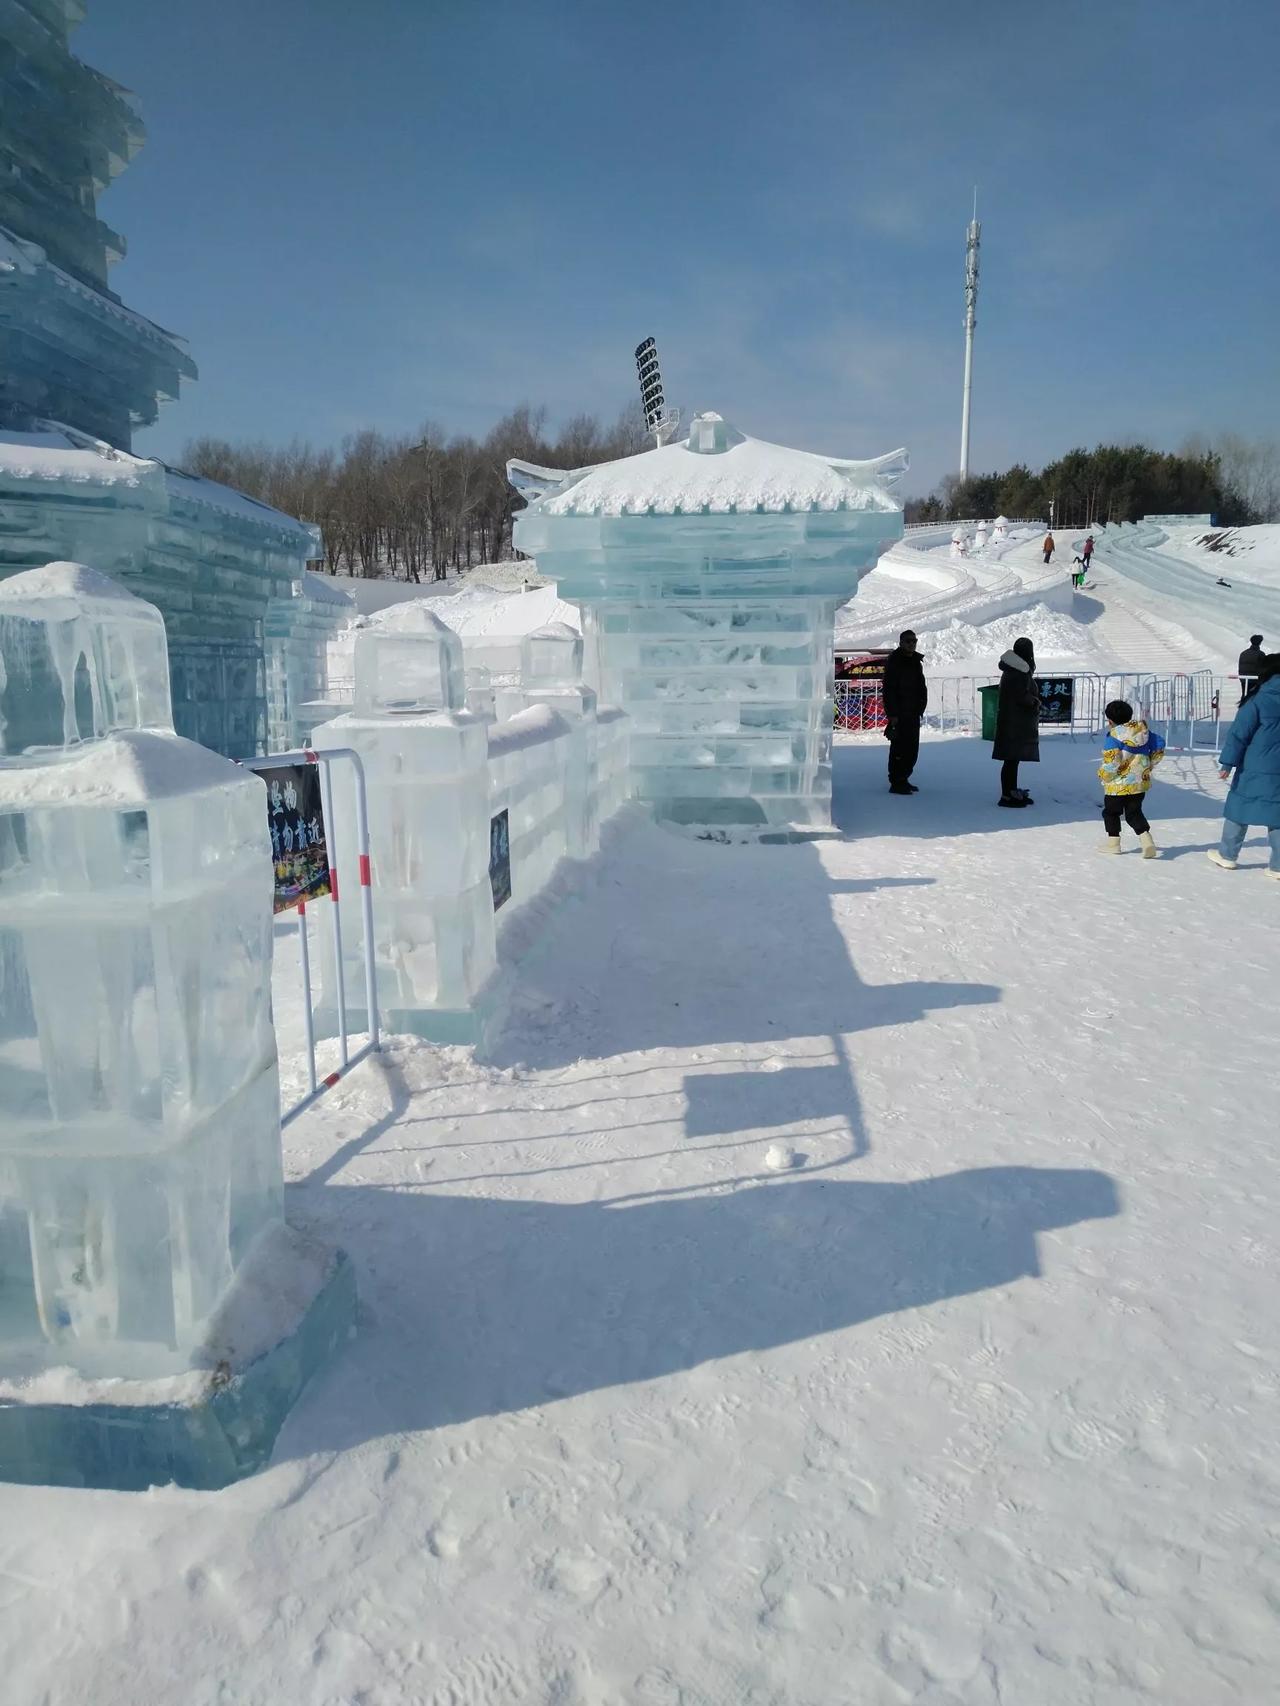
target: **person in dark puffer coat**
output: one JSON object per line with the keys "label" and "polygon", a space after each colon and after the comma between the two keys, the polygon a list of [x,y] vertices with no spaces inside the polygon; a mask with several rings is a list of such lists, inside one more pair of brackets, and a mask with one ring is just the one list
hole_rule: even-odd
{"label": "person in dark puffer coat", "polygon": [[1033,803],[1028,791],[1018,786],[1018,769],[1020,762],[1039,762],[1039,694],[1035,676],[1035,659],[1032,640],[1021,636],[1000,659],[1001,675],[992,759],[1002,763],[1000,807],[1025,807]]}
{"label": "person in dark puffer coat", "polygon": [[1220,753],[1220,773],[1224,778],[1234,770],[1231,788],[1224,806],[1224,822],[1220,847],[1209,852],[1208,859],[1223,869],[1235,869],[1249,826],[1264,826],[1269,832],[1270,850],[1269,875],[1280,882],[1280,652],[1267,655],[1259,672],[1259,683],[1237,713]]}

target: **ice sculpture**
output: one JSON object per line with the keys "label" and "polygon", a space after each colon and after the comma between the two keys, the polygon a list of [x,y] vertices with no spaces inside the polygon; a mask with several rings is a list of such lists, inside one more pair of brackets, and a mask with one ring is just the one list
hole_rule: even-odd
{"label": "ice sculpture", "polygon": [[997,541],[1006,541],[1010,535],[1010,528],[1008,519],[1001,514],[995,518],[992,527],[992,540]]}
{"label": "ice sculpture", "polygon": [[[27,0],[27,4],[0,4],[0,512],[0,577],[60,558],[86,558],[160,609],[167,622],[175,724],[181,733],[237,758],[265,749],[270,667],[272,738],[291,720],[280,708],[281,677],[296,669],[317,673],[300,653],[315,629],[303,604],[292,605],[297,634],[280,617],[308,560],[320,555],[316,530],[219,484],[130,453],[131,432],[157,418],[159,399],[176,398],[180,382],[197,376],[182,340],[124,305],[108,285],[108,269],[125,244],[97,215],[95,198],[142,144],[143,128],[129,93],[73,56],[68,33],[84,12],[80,0]],[[263,647],[267,624],[273,649]]]}
{"label": "ice sculpture", "polygon": [[967,535],[963,527],[957,526],[952,531],[950,538],[950,555],[953,559],[964,558],[967,554]]}
{"label": "ice sculpture", "polygon": [[558,582],[560,596],[582,608],[586,677],[603,701],[629,713],[631,786],[661,817],[678,823],[766,828],[823,827],[830,823],[834,615],[887,545],[902,535],[902,510],[886,489],[908,466],[904,451],[864,463],[826,458],[746,438],[713,413],[695,417],[688,438],[617,462],[563,473],[511,461],[508,476],[529,502],[515,522],[515,544]]}
{"label": "ice sculpture", "polygon": [[[380,1005],[388,1028],[448,1035],[450,1014],[457,1017],[459,1035],[470,1035],[470,1005],[495,968],[494,904],[489,877],[490,829],[487,720],[467,710],[462,641],[421,602],[401,607],[395,627],[371,626],[357,632],[354,657],[354,708],[313,730],[312,744],[318,751],[351,746],[362,758],[368,790],[373,879],[377,896],[375,951]],[[354,821],[347,768],[337,765],[333,776],[337,820]],[[348,1012],[358,1025],[350,994],[362,986],[358,961],[347,967]],[[327,957],[322,962],[327,1003],[334,1001],[335,969]],[[339,847],[339,878],[355,892],[356,871],[345,872]],[[345,949],[355,956],[358,944],[349,940]]]}
{"label": "ice sculpture", "polygon": [[185,1369],[256,1236],[281,1218],[282,1187],[276,1054],[270,1000],[272,870],[261,781],[171,730],[164,628],[158,612],[106,578],[74,563],[55,563],[0,583],[0,704],[6,750],[0,758],[0,1370],[9,1375],[65,1364],[86,1373],[139,1379]]}
{"label": "ice sculpture", "polygon": [[567,849],[571,857],[586,858],[599,846],[599,799],[597,694],[582,681],[583,645],[581,634],[563,622],[553,622],[528,634],[522,641],[520,674],[524,707],[546,705],[560,714],[571,726],[573,735],[567,779],[566,824]]}
{"label": "ice sculpture", "polygon": [[308,745],[312,723],[306,707],[322,700],[328,689],[328,658],[330,641],[349,627],[357,614],[353,598],[323,575],[307,572],[291,584],[288,598],[274,597],[268,605],[265,630],[268,710],[266,745],[275,753]]}
{"label": "ice sculpture", "polygon": [[976,551],[984,550],[988,542],[987,522],[980,520],[977,525],[974,536],[973,544]]}

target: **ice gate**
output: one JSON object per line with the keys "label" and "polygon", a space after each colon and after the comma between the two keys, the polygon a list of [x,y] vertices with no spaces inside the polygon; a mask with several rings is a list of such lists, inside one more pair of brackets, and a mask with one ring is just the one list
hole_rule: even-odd
{"label": "ice gate", "polygon": [[742,829],[820,829],[830,825],[834,615],[887,546],[903,535],[902,509],[887,489],[909,466],[904,450],[865,462],[827,458],[747,438],[713,412],[696,416],[687,439],[611,463],[562,472],[512,460],[508,476],[529,504],[515,521],[514,541],[582,612],[586,677],[602,702],[619,706],[630,718],[632,792],[669,823]]}

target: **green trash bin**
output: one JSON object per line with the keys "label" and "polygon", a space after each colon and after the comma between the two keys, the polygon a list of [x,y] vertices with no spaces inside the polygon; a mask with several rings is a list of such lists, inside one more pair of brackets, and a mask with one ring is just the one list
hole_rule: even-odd
{"label": "green trash bin", "polygon": [[995,742],[999,694],[1000,688],[997,684],[980,687],[981,701],[981,735],[983,740]]}

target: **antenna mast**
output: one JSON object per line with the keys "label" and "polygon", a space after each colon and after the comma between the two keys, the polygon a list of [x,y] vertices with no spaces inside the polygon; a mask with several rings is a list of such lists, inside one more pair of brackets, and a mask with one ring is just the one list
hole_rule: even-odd
{"label": "antenna mast", "polygon": [[967,481],[969,472],[969,452],[973,349],[979,269],[980,224],[977,219],[977,191],[975,187],[974,194],[973,217],[967,232],[965,278],[965,355],[961,444],[959,473],[961,481]]}

